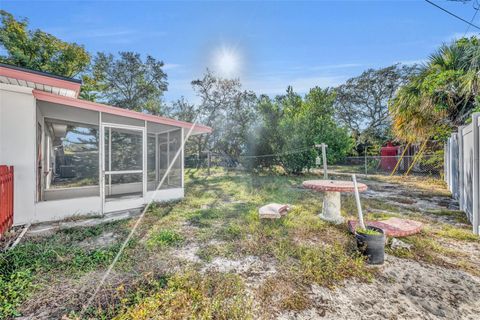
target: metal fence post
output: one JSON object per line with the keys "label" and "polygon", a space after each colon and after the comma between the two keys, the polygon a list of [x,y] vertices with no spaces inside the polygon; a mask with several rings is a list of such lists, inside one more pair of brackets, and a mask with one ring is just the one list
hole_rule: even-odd
{"label": "metal fence post", "polygon": [[367,177],[368,173],[367,158],[367,146],[365,146],[364,155],[364,160],[365,174]]}
{"label": "metal fence post", "polygon": [[326,147],[328,147],[329,146],[324,143],[321,144],[322,149],[323,165],[324,175],[324,179],[328,179],[327,162],[326,151]]}

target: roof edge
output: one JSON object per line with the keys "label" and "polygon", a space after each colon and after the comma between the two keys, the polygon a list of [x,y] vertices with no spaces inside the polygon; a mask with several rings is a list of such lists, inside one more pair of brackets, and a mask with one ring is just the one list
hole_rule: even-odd
{"label": "roof edge", "polygon": [[81,83],[63,79],[61,79],[40,73],[33,72],[28,70],[26,71],[21,68],[13,68],[9,66],[0,65],[0,75],[3,76],[20,80],[27,82],[36,83],[53,87],[70,90],[75,92],[75,96],[78,97],[81,87]]}
{"label": "roof edge", "polygon": [[69,77],[62,76],[47,72],[32,69],[3,63],[0,63],[0,67],[8,68],[11,69],[19,71],[26,72],[34,74],[43,76],[71,82],[79,84],[82,84],[82,80]]}
{"label": "roof edge", "polygon": [[[115,115],[127,117],[162,124],[185,128],[189,129],[192,127],[193,123],[182,121],[164,117],[147,114],[126,109],[89,101],[71,97],[61,96],[35,89],[33,92],[34,97],[38,100],[70,106],[88,110],[107,113]],[[194,124],[194,134],[210,133],[213,131],[211,127],[199,124]]]}

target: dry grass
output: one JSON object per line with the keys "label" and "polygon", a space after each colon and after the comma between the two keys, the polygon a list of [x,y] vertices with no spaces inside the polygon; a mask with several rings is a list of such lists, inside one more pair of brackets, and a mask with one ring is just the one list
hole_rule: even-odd
{"label": "dry grass", "polygon": [[[333,288],[353,279],[359,282],[369,282],[377,276],[378,270],[366,266],[364,259],[357,253],[354,240],[343,225],[335,226],[320,220],[317,215],[321,208],[321,194],[299,188],[302,181],[317,176],[254,175],[216,170],[208,178],[204,171],[188,170],[187,175],[186,199],[180,201],[153,205],[101,294],[86,315],[93,318],[142,319],[181,319],[186,318],[227,319],[271,318],[285,311],[298,312],[312,307],[324,309],[310,298],[312,285]],[[10,262],[8,274],[29,272],[29,285],[14,292],[22,292],[23,306],[18,302],[13,308],[30,316],[35,316],[40,302],[49,306],[52,318],[67,315],[74,319],[118,248],[118,242],[100,248],[80,247],[82,241],[96,239],[106,232],[115,232],[121,241],[133,224],[132,220],[90,228],[76,228],[58,233],[48,238],[29,238],[5,258]],[[410,195],[388,200],[372,198],[362,200],[368,220],[407,215],[411,218],[418,218],[429,225],[423,233],[404,239],[413,246],[411,250],[388,250],[388,254],[451,268],[458,268],[477,275],[478,261],[447,245],[468,243],[475,245],[479,239],[469,233],[465,226],[458,226],[442,219],[447,216],[456,221],[460,219],[458,212],[432,212],[424,215],[416,210]],[[260,221],[257,212],[259,206],[270,202],[289,203],[294,207],[285,218],[273,221]],[[428,188],[434,188],[433,196],[443,194],[440,184],[428,181],[426,186],[420,187],[421,181],[400,181],[397,187],[413,192],[416,197],[428,198]],[[342,203],[342,213],[348,217],[354,217],[356,210],[353,196],[344,196]],[[226,263],[223,271],[214,270],[214,263]],[[407,212],[394,202],[413,207]],[[50,281],[53,273],[62,283]],[[61,291],[68,293],[63,298],[58,297]]]}

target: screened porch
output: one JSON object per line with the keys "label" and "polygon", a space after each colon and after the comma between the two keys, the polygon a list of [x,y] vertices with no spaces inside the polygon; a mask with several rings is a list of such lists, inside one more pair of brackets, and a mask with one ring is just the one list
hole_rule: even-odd
{"label": "screened porch", "polygon": [[81,198],[87,209],[98,208],[101,213],[130,208],[139,207],[150,200],[160,201],[183,197],[183,158],[182,141],[186,130],[182,127],[139,119],[106,112],[82,109],[51,102],[37,101],[37,204],[49,207],[47,203],[66,204],[70,201]]}

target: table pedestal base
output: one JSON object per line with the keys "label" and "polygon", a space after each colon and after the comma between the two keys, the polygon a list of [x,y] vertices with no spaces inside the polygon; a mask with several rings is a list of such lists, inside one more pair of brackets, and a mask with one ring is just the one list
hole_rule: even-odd
{"label": "table pedestal base", "polygon": [[344,222],[344,218],[341,215],[341,192],[325,192],[323,203],[323,209],[321,215],[320,213],[320,218],[331,223],[340,224]]}

